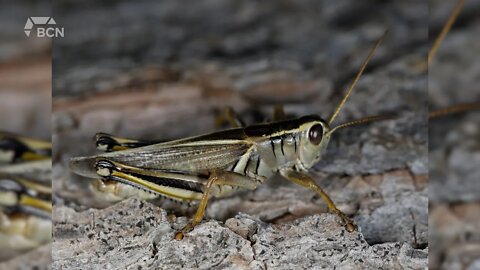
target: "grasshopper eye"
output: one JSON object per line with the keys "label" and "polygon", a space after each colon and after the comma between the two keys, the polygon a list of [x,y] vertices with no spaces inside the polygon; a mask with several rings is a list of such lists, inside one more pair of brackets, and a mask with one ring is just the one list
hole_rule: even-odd
{"label": "grasshopper eye", "polygon": [[312,144],[317,145],[322,141],[323,133],[323,129],[322,125],[318,124],[316,124],[311,127],[309,131],[309,139]]}

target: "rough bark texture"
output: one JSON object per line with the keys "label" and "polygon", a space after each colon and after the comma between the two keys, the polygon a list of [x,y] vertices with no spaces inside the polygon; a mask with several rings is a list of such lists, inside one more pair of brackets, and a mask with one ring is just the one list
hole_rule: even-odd
{"label": "rough bark texture", "polygon": [[360,232],[348,233],[339,223],[336,216],[328,214],[311,216],[280,225],[266,223],[246,214],[241,214],[229,219],[223,225],[214,219],[201,224],[182,241],[173,240],[172,236],[175,230],[180,228],[188,221],[184,217],[174,220],[164,211],[153,205],[135,199],[131,199],[102,210],[89,210],[78,214],[69,208],[62,207],[56,208],[55,219],[57,226],[53,248],[55,252],[53,269],[84,269],[86,264],[91,269],[222,269],[226,268],[235,269],[307,269],[316,268],[365,269],[382,268],[387,269],[402,268],[423,269],[427,267],[428,249],[421,250],[412,248],[409,244],[397,242],[369,245]]}
{"label": "rough bark texture", "polygon": [[5,262],[0,262],[0,269],[6,269],[25,270],[34,269],[39,270],[48,269],[52,269],[52,259],[51,255],[52,249],[52,244],[47,244],[21,255],[19,255]]}
{"label": "rough bark texture", "polygon": [[[429,131],[430,201],[430,236],[429,243],[432,248],[429,258],[431,269],[480,269],[480,235],[478,231],[480,211],[480,171],[478,167],[480,163],[480,115],[478,110],[436,119],[430,122]],[[480,68],[478,64],[480,52],[480,22],[477,15],[480,10],[479,2],[467,1],[466,5],[453,29],[444,42],[429,70],[429,94],[433,109],[461,103],[480,102],[480,91],[478,91],[478,79],[480,75]],[[453,7],[453,3],[442,1],[433,1],[431,21],[434,28],[438,30]]]}
{"label": "rough bark texture", "polygon": [[[133,268],[252,268],[331,267],[352,268],[422,268],[427,266],[427,143],[426,97],[427,2],[409,1],[381,4],[377,1],[284,1],[276,2],[232,1],[190,1],[186,4],[173,1],[131,3],[119,2],[81,4],[73,1],[63,1],[56,6],[57,18],[70,30],[66,38],[54,43],[54,139],[55,239],[53,245],[54,268],[100,268],[125,266]],[[161,201],[156,206],[135,200],[128,200],[103,209],[108,204],[89,193],[87,180],[72,175],[66,165],[70,157],[94,154],[93,135],[101,131],[128,137],[151,139],[168,139],[201,134],[213,131],[214,110],[231,105],[250,123],[262,121],[276,103],[284,104],[287,112],[295,116],[318,114],[328,118],[365,56],[388,24],[390,32],[335,123],[371,115],[395,112],[400,115],[398,119],[340,131],[334,137],[323,160],[311,172],[319,184],[327,190],[339,207],[353,217],[359,225],[361,232],[346,233],[336,217],[327,213],[325,203],[313,193],[277,177],[255,191],[211,202],[208,207],[206,220],[181,242],[172,241],[173,232],[185,224],[195,208]],[[86,20],[96,27],[83,27]],[[113,8],[115,16],[105,15]]]}

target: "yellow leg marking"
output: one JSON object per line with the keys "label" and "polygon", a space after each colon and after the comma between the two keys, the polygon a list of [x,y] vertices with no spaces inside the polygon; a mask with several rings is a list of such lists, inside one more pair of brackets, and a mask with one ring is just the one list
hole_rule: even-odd
{"label": "yellow leg marking", "polygon": [[49,157],[45,155],[34,153],[36,152],[26,152],[22,154],[21,159],[27,161],[34,161],[48,159]]}
{"label": "yellow leg marking", "polygon": [[52,210],[52,206],[51,202],[42,200],[37,198],[32,197],[27,195],[22,195],[20,199],[19,203],[23,205],[29,206],[47,211],[47,212],[51,212]]}
{"label": "yellow leg marking", "polygon": [[201,193],[184,189],[165,186],[155,184],[135,176],[130,175],[130,174],[117,171],[113,171],[111,175],[112,176],[121,178],[142,186],[149,190],[151,190],[163,195],[177,199],[184,200],[195,200],[200,199]]}
{"label": "yellow leg marking", "polygon": [[282,171],[281,174],[288,179],[295,183],[305,187],[311,189],[319,194],[324,200],[326,202],[329,209],[343,220],[347,231],[351,232],[355,231],[357,227],[353,221],[347,217],[344,213],[339,210],[331,199],[326,192],[324,192],[322,188],[316,184],[312,178],[304,174],[294,171],[289,170],[287,171]]}

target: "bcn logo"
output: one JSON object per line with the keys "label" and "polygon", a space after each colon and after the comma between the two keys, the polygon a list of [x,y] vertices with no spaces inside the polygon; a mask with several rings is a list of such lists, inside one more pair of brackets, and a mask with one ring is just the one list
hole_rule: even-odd
{"label": "bcn logo", "polygon": [[24,29],[26,36],[29,37],[34,25],[38,26],[36,29],[37,37],[64,37],[64,28],[60,27],[52,26],[57,24],[53,18],[54,17],[28,17]]}

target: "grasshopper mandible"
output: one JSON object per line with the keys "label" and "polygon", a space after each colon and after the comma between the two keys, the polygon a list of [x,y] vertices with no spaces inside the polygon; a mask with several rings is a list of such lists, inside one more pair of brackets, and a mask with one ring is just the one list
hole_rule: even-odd
{"label": "grasshopper mandible", "polygon": [[[347,100],[376,49],[378,48],[385,36],[386,31],[370,51],[349,87],[347,92],[328,121],[314,115],[288,120],[274,119],[274,122],[230,129],[205,135],[158,143],[113,137],[106,134],[97,134],[97,148],[107,152],[96,156],[71,158],[70,166],[75,173],[90,178],[99,178],[103,185],[117,185],[121,183],[171,198],[184,201],[199,200],[200,202],[196,213],[189,223],[175,234],[175,239],[181,239],[203,219],[208,199],[212,197],[222,197],[230,195],[240,188],[255,189],[269,178],[278,173],[284,177],[319,194],[326,202],[330,210],[341,218],[349,232],[356,230],[354,222],[338,209],[328,195],[307,173],[320,159],[328,144],[333,133],[343,127],[391,118],[384,116],[368,117],[338,125],[332,128],[330,126]],[[232,124],[236,126],[241,122],[230,117]],[[283,115],[281,111],[275,115]]]}

